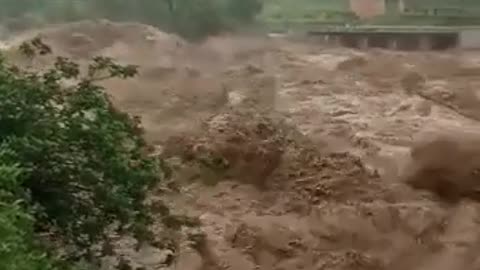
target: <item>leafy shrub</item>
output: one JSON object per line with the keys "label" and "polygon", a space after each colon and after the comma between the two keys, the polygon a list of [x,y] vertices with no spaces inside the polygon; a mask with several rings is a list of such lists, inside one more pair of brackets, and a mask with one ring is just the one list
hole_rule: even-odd
{"label": "leafy shrub", "polygon": [[[77,247],[71,256],[89,255],[90,247],[106,238],[106,229],[115,224],[118,230],[128,230],[137,236],[145,235],[150,213],[143,203],[147,189],[161,179],[164,167],[160,161],[151,156],[142,136],[139,120],[115,109],[107,95],[95,82],[102,79],[114,77],[129,78],[136,74],[135,66],[121,66],[108,58],[98,57],[89,65],[86,74],[82,76],[78,65],[65,58],[57,58],[54,66],[42,72],[23,71],[0,60],[0,180],[0,242],[0,263],[1,269],[50,269],[41,253],[32,251],[25,257],[31,267],[8,266],[8,262],[14,262],[17,256],[24,256],[27,249],[40,250],[33,246],[33,233],[46,232],[55,234],[55,241]],[[48,54],[51,49],[36,39],[21,46],[22,52],[31,57],[40,54]],[[64,80],[76,80],[73,86],[65,87]]]}
{"label": "leafy shrub", "polygon": [[18,201],[14,194],[18,192],[20,176],[22,172],[17,166],[4,164],[2,159],[2,165],[0,165],[0,237],[1,241],[0,252],[0,269],[15,270],[24,270],[43,269],[47,270],[54,269],[50,260],[46,258],[40,248],[35,246],[34,240],[33,223],[33,217],[25,211],[21,201]]}

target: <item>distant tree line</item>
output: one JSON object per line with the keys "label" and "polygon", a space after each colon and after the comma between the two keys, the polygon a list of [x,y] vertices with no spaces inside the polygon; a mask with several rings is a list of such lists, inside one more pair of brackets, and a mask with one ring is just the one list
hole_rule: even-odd
{"label": "distant tree line", "polygon": [[224,31],[232,30],[240,26],[254,22],[256,16],[262,9],[262,0],[140,0],[136,1],[126,0],[0,0],[0,22],[11,28],[24,28],[35,24],[55,22],[64,22],[84,19],[103,18],[122,21],[129,20],[157,26],[165,30],[175,32],[187,38],[197,39]]}

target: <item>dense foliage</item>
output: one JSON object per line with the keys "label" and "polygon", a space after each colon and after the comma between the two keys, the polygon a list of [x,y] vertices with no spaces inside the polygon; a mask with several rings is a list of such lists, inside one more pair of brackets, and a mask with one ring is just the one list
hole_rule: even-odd
{"label": "dense foliage", "polygon": [[34,226],[34,219],[16,195],[20,185],[19,181],[22,171],[14,164],[5,163],[4,156],[6,152],[1,152],[0,157],[1,162],[0,169],[0,239],[1,243],[0,252],[0,269],[15,270],[32,270],[41,269],[49,270],[54,268],[50,260],[43,255],[45,255],[35,243]]}
{"label": "dense foliage", "polygon": [[304,30],[312,27],[324,25],[366,24],[383,25],[436,25],[440,26],[451,25],[476,25],[480,24],[480,2],[475,0],[403,0],[403,12],[399,11],[399,0],[391,0],[385,1],[385,8],[386,14],[373,19],[365,20],[357,17],[351,8],[351,0],[298,0],[294,1],[286,0],[264,0],[264,8],[259,16],[259,20],[264,22],[275,30],[281,30],[287,28],[294,30]]}
{"label": "dense foliage", "polygon": [[[160,161],[151,156],[142,138],[138,120],[114,108],[105,92],[94,82],[100,79],[115,77],[128,78],[135,75],[137,69],[132,66],[120,66],[108,58],[98,57],[89,65],[87,74],[81,77],[78,65],[64,58],[58,58],[52,68],[42,72],[22,71],[0,59],[0,269],[13,270],[55,269],[50,258],[53,254],[46,255],[41,245],[49,242],[55,246],[69,247],[63,260],[72,260],[82,257],[92,256],[91,247],[107,238],[106,229],[112,227],[119,231],[132,232],[135,236],[145,235],[150,213],[143,203],[146,190],[160,179],[165,171]],[[48,47],[37,39],[21,46],[23,53],[29,57],[50,52]],[[65,86],[65,80],[76,81],[72,86]]]}
{"label": "dense foliage", "polygon": [[0,21],[6,23],[9,28],[20,28],[31,27],[31,24],[38,24],[50,22],[62,22],[82,19],[103,18],[114,20],[130,20],[149,24],[178,33],[186,38],[197,39],[213,34],[232,29],[237,26],[253,22],[256,14],[260,13],[262,6],[262,0],[201,0],[143,0],[139,1],[125,0],[86,0],[64,1],[40,0],[0,0]]}

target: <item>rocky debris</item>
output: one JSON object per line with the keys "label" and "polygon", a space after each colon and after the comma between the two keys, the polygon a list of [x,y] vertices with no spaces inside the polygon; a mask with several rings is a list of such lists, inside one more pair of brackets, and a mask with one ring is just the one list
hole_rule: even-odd
{"label": "rocky debris", "polygon": [[201,163],[204,167],[217,172],[224,172],[226,178],[233,177],[240,181],[245,181],[262,187],[275,169],[279,166],[282,157],[284,140],[284,135],[272,121],[271,119],[260,115],[247,113],[227,113],[218,114],[212,117],[206,122],[202,132],[198,136],[186,135],[182,138],[188,138],[185,143],[180,151],[185,160],[194,160]]}
{"label": "rocky debris", "polygon": [[292,208],[302,212],[308,209],[299,209],[299,201],[314,205],[326,200],[342,200],[348,198],[355,198],[359,200],[370,200],[373,192],[381,193],[385,191],[379,187],[379,177],[365,167],[360,159],[348,153],[321,153],[321,147],[302,135],[294,128],[270,116],[262,114],[233,111],[228,111],[216,115],[206,122],[202,132],[195,134],[184,135],[168,143],[166,151],[172,155],[181,155],[185,160],[200,163],[203,168],[215,172],[214,176],[210,173],[199,173],[211,180],[215,176],[218,182],[231,179],[245,183],[249,183],[263,189],[272,190],[284,190],[291,194],[287,196],[292,204]]}

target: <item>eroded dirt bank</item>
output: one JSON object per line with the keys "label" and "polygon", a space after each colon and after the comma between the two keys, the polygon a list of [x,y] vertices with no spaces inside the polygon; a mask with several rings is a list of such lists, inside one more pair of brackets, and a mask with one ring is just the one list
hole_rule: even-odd
{"label": "eroded dirt bank", "polygon": [[[363,52],[260,37],[229,37],[213,38],[200,45],[190,45],[176,37],[139,24],[114,24],[106,22],[83,22],[42,31],[46,42],[58,52],[81,60],[99,54],[111,56],[123,61],[141,66],[139,78],[125,82],[107,81],[105,85],[119,107],[142,117],[148,139],[169,160],[176,172],[170,184],[152,192],[151,199],[164,198],[179,213],[200,218],[200,230],[205,236],[196,249],[183,240],[178,248],[129,250],[127,243],[119,247],[136,265],[151,269],[209,270],[214,269],[247,270],[251,269],[278,270],[305,269],[335,270],[414,269],[423,270],[480,269],[476,251],[479,245],[477,190],[480,150],[474,139],[480,134],[480,115],[477,90],[480,83],[480,54],[475,52],[409,53],[375,50]],[[167,267],[166,249],[179,256]],[[186,229],[172,234],[181,239],[192,232]]]}

